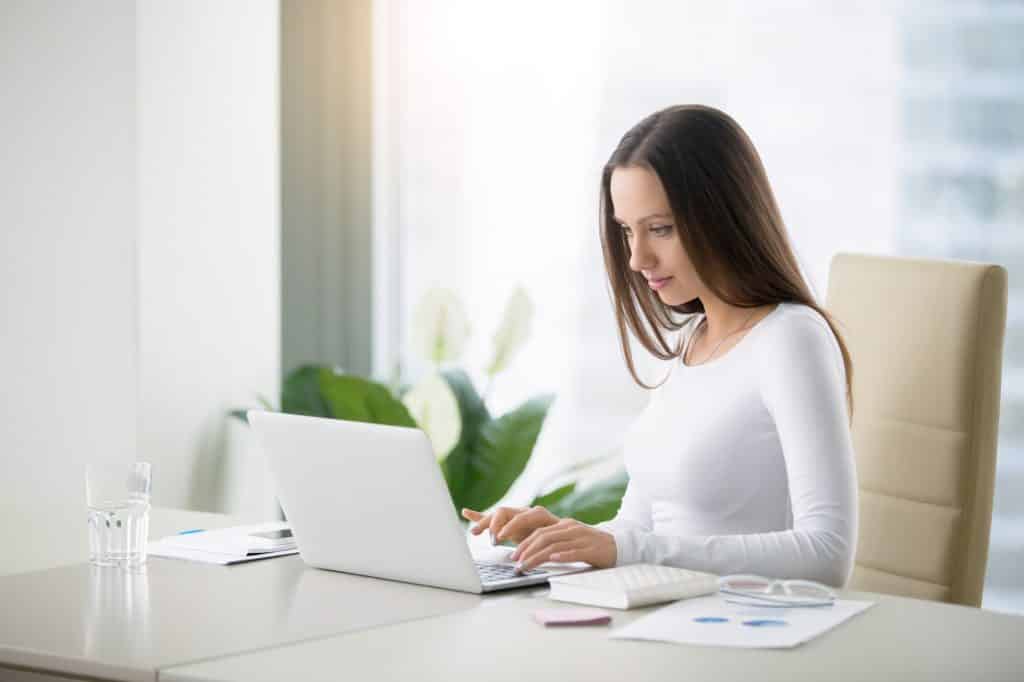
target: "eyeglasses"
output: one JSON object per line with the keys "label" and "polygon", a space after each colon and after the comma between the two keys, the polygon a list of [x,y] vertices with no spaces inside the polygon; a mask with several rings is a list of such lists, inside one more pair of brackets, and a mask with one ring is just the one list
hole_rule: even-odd
{"label": "eyeglasses", "polygon": [[817,582],[805,580],[778,580],[756,575],[742,574],[744,575],[730,575],[719,578],[719,592],[724,595],[743,598],[742,600],[725,598],[727,602],[750,605],[771,606],[827,606],[833,604],[836,598],[835,592],[829,587]]}

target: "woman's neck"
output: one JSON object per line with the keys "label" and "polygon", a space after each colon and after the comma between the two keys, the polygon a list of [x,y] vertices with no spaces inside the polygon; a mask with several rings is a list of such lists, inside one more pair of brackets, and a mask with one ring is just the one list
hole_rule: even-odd
{"label": "woman's neck", "polygon": [[706,342],[715,343],[743,328],[754,324],[768,314],[774,309],[775,304],[768,304],[751,308],[747,308],[729,305],[719,300],[706,302],[702,300],[705,310],[705,316],[703,333]]}

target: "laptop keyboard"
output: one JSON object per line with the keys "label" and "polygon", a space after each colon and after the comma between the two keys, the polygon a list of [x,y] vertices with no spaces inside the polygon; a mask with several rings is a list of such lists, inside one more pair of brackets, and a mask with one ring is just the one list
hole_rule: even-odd
{"label": "laptop keyboard", "polygon": [[484,583],[500,581],[529,576],[543,575],[549,573],[549,571],[538,569],[532,569],[519,573],[515,572],[514,565],[506,564],[500,564],[481,562],[474,562],[476,566],[482,582]]}

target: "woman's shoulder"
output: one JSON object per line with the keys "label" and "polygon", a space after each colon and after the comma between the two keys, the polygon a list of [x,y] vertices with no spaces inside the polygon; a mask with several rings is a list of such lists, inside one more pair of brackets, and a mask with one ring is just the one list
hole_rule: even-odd
{"label": "woman's shoulder", "polygon": [[765,319],[766,325],[764,336],[770,345],[777,345],[790,349],[812,347],[831,346],[836,344],[835,337],[826,318],[813,307],[799,302],[782,302],[774,312]]}

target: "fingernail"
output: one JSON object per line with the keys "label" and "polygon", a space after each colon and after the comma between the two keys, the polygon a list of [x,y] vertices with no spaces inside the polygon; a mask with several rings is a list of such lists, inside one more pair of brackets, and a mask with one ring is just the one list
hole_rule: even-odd
{"label": "fingernail", "polygon": [[518,573],[524,572],[523,571],[523,566],[522,562],[518,562],[515,564],[514,571]]}

